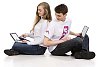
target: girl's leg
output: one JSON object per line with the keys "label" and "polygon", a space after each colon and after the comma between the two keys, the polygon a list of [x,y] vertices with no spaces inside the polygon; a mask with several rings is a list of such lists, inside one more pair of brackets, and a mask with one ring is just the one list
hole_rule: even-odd
{"label": "girl's leg", "polygon": [[32,55],[41,55],[45,53],[46,47],[44,47],[37,45],[31,45],[20,43],[14,43],[13,47],[11,48],[16,51],[17,51],[21,54]]}

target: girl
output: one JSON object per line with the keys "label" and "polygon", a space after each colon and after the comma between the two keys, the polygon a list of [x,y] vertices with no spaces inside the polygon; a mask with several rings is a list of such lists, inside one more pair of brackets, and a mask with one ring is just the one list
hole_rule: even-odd
{"label": "girl", "polygon": [[30,41],[24,40],[22,40],[22,43],[18,42],[15,42],[11,49],[8,49],[4,50],[4,53],[9,56],[17,55],[21,54],[30,55],[43,55],[45,53],[46,49],[46,48],[47,47],[43,46],[44,32],[45,32],[49,22],[50,22],[52,18],[51,15],[50,7],[48,3],[44,2],[40,3],[37,7],[36,16],[33,27],[31,31],[31,33],[26,33],[21,35],[21,37],[25,37],[23,38],[28,37],[32,38],[31,39]]}

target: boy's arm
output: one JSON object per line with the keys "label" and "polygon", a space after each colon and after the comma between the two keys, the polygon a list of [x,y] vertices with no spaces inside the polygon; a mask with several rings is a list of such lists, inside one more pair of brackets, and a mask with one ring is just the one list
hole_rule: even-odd
{"label": "boy's arm", "polygon": [[54,41],[49,39],[49,38],[45,36],[44,39],[43,44],[46,46],[53,46],[58,44],[64,42],[64,40],[54,40]]}
{"label": "boy's arm", "polygon": [[70,32],[69,34],[71,35],[80,36],[81,33],[75,33],[71,31]]}
{"label": "boy's arm", "polygon": [[70,30],[70,35],[75,35],[75,33],[71,31]]}

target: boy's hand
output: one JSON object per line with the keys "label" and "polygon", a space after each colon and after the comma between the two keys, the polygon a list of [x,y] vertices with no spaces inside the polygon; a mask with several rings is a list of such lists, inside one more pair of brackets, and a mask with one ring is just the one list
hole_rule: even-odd
{"label": "boy's hand", "polygon": [[81,36],[81,33],[76,33],[75,36]]}
{"label": "boy's hand", "polygon": [[63,37],[62,40],[66,41],[71,39],[71,37]]}

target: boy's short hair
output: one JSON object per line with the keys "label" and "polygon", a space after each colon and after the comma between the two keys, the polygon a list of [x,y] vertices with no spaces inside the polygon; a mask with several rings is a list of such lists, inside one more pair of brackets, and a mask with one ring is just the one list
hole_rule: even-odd
{"label": "boy's short hair", "polygon": [[55,7],[55,12],[58,13],[63,13],[63,15],[67,13],[68,12],[68,8],[65,4],[61,4]]}

